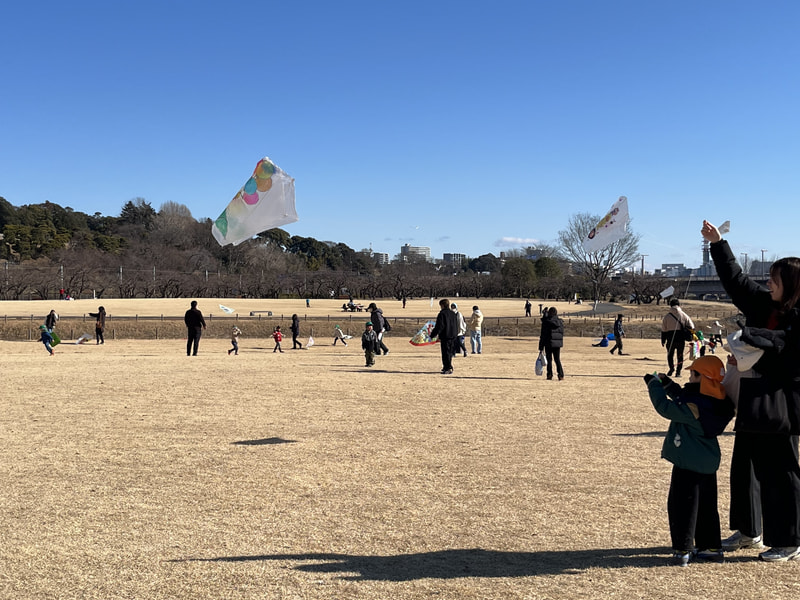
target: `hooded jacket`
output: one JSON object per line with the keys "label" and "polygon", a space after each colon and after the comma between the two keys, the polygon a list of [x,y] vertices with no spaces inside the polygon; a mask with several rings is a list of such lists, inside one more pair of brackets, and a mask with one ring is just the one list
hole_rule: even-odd
{"label": "hooded jacket", "polygon": [[733,402],[727,397],[721,400],[701,394],[699,390],[700,383],[688,383],[682,388],[668,377],[662,381],[649,375],[647,384],[649,396],[654,407],[659,414],[671,422],[662,446],[661,457],[678,467],[704,474],[715,473],[720,466],[721,454],[717,436],[722,433],[734,414]]}
{"label": "hooded jacket", "polygon": [[483,316],[480,310],[473,310],[468,326],[470,331],[480,331],[482,326]]}

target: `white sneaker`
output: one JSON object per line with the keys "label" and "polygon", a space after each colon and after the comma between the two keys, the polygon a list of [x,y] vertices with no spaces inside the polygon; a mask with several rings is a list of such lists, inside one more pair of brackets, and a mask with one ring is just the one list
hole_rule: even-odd
{"label": "white sneaker", "polygon": [[737,530],[734,534],[722,541],[722,548],[725,552],[729,552],[741,549],[761,549],[765,547],[762,540],[762,536],[751,537],[743,534]]}
{"label": "white sneaker", "polygon": [[786,561],[800,559],[800,547],[796,546],[794,547],[774,547],[767,551],[762,553],[759,555],[760,559],[769,562],[784,562]]}

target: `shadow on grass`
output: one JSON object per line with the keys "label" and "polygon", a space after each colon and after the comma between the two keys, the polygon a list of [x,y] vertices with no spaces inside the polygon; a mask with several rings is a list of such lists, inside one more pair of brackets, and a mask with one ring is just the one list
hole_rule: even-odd
{"label": "shadow on grass", "polygon": [[296,440],[287,440],[280,438],[276,437],[267,438],[254,440],[244,440],[240,441],[232,442],[232,445],[259,446],[262,445],[272,445],[281,444],[296,443]]}
{"label": "shadow on grass", "polygon": [[[613,436],[622,437],[651,437],[662,438],[666,436],[667,432],[665,431],[662,432],[656,431],[652,432],[630,433],[620,433],[612,434]],[[717,437],[728,436],[734,436],[734,432],[724,432]]]}
{"label": "shadow on grass", "polygon": [[476,549],[453,549],[422,553],[387,556],[371,556],[325,553],[277,554],[245,556],[227,556],[204,559],[200,558],[178,559],[170,562],[238,562],[261,561],[315,561],[315,564],[301,564],[293,568],[304,572],[341,574],[343,579],[357,581],[408,581],[427,578],[448,579],[471,577],[522,577],[579,573],[591,568],[611,569],[660,567],[666,565],[671,551],[665,547],[650,548],[606,549],[566,551],[511,552]]}
{"label": "shadow on grass", "polygon": [[451,379],[495,380],[526,381],[530,381],[532,377],[504,377],[482,376],[475,376],[459,375],[457,370],[452,374],[446,376],[442,375],[440,371],[400,371],[384,369],[372,367],[364,367],[360,368],[346,368],[336,369],[345,372],[361,373],[366,372],[391,374],[412,375],[428,375]]}

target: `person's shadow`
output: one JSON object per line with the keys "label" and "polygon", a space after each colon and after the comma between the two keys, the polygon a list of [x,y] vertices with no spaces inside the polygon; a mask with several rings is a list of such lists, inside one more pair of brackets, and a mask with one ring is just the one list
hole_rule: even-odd
{"label": "person's shadow", "polygon": [[171,562],[199,561],[204,562],[300,561],[313,564],[301,564],[293,567],[300,571],[316,573],[340,573],[343,580],[406,581],[429,578],[446,579],[469,577],[487,577],[496,578],[567,574],[579,572],[592,568],[648,568],[666,566],[671,552],[667,547],[642,548],[523,552],[500,551],[480,549],[452,549],[421,553],[380,556],[322,553],[276,554],[177,559]]}

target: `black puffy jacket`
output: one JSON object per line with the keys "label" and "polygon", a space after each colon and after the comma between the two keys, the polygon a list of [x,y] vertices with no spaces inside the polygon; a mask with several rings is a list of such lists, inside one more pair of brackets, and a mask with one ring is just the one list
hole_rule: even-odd
{"label": "black puffy jacket", "polygon": [[564,325],[561,318],[547,316],[542,318],[542,323],[539,344],[539,350],[542,350],[546,347],[555,348],[559,348],[563,347],[564,329]]}

